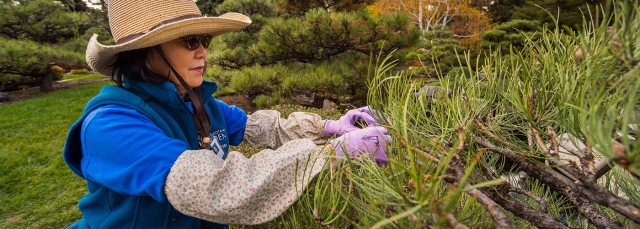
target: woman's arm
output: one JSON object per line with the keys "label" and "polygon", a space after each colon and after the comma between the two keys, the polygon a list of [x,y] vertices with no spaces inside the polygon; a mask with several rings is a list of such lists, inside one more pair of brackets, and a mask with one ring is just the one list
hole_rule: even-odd
{"label": "woman's arm", "polygon": [[273,149],[278,147],[289,141],[302,138],[309,139],[316,144],[325,144],[328,138],[324,128],[326,122],[319,115],[305,112],[295,112],[290,114],[286,119],[282,118],[280,112],[273,110],[260,110],[248,116],[246,127],[244,134],[244,138],[247,143],[253,147],[267,147]]}
{"label": "woman's arm", "polygon": [[264,150],[248,158],[238,152],[232,151],[225,161],[213,155],[209,150],[187,150],[177,159],[167,177],[164,189],[168,200],[176,209],[184,214],[214,222],[229,224],[261,224],[272,220],[281,214],[297,200],[309,183],[323,168],[325,164],[324,149],[308,139],[300,139],[287,142],[276,150]]}
{"label": "woman's arm", "polygon": [[317,144],[324,144],[327,140],[327,135],[325,131],[325,121],[319,115],[311,113],[301,112],[294,112],[287,118],[281,118],[280,112],[273,110],[260,110],[250,115],[246,115],[243,110],[233,105],[229,105],[221,101],[216,99],[216,103],[220,109],[224,117],[230,137],[230,145],[237,145],[243,140],[253,147],[265,147],[274,149],[291,140],[306,138],[311,140]]}

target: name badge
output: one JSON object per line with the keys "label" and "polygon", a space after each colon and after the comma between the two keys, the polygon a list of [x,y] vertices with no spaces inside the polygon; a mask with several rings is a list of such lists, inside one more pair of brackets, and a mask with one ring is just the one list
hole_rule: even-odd
{"label": "name badge", "polygon": [[213,153],[217,156],[222,159],[224,155],[224,151],[219,142],[216,136],[211,136],[211,141],[210,146],[212,150]]}

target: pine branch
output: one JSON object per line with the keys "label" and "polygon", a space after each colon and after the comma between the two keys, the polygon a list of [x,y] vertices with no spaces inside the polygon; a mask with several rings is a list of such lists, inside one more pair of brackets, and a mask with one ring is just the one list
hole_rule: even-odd
{"label": "pine branch", "polygon": [[[528,124],[531,131],[534,137],[535,141],[535,142],[540,149],[546,154],[549,154],[550,152],[549,150],[544,143],[539,133],[536,128],[533,128],[531,124]],[[554,155],[554,153],[551,153],[551,156],[553,156],[557,157],[557,151]]]}
{"label": "pine branch", "polygon": [[[489,213],[496,228],[508,229],[513,227],[509,219],[502,209],[500,208],[498,204],[478,190],[477,189],[473,189],[466,192],[477,199]],[[465,138],[463,129],[459,126],[456,130],[458,137],[458,145],[456,148],[455,154],[450,164],[450,168],[453,172],[454,176],[444,181],[448,180],[454,185],[458,186],[462,180],[464,175],[465,165],[461,160],[459,155],[464,149]],[[475,160],[479,160],[482,153],[475,158]],[[468,183],[464,187],[471,187]]]}
{"label": "pine branch", "polygon": [[514,215],[527,221],[539,228],[569,228],[560,222],[550,217],[546,214],[538,210],[536,210],[530,207],[509,195],[508,192],[507,184],[497,188],[497,190],[502,190],[501,192],[497,191],[493,187],[489,187],[481,188],[482,192],[486,194],[486,196],[494,201],[508,211],[514,214]]}
{"label": "pine branch", "polygon": [[384,125],[384,126],[387,130],[392,131],[394,136],[398,136],[398,137],[394,139],[397,140],[403,147],[408,148],[421,154],[426,158],[431,160],[436,163],[440,163],[440,159],[435,157],[424,151],[418,148],[408,144],[401,136],[402,136],[397,129],[396,129],[389,125]]}
{"label": "pine branch", "polygon": [[[507,216],[500,207],[504,205],[495,202],[496,198],[492,198],[481,191],[477,189],[473,189],[467,192],[467,193],[476,198],[487,210],[492,217],[494,224],[497,228],[511,228],[512,226]],[[510,209],[504,208],[508,210]]]}
{"label": "pine branch", "polygon": [[631,166],[631,161],[625,151],[625,147],[620,143],[614,140],[613,145],[613,161],[614,161],[622,167],[633,176],[637,179],[640,179],[640,175],[633,171],[629,169],[629,166]]}
{"label": "pine branch", "polygon": [[436,208],[434,212],[435,212],[434,216],[437,222],[439,220],[441,216],[444,216],[451,227],[451,228],[458,229],[468,229],[470,228],[466,225],[461,223],[456,219],[454,215],[449,212],[446,211],[442,205],[443,204],[439,204],[434,208]]}
{"label": "pine branch", "polygon": [[553,150],[551,154],[553,156],[558,156],[559,150],[559,145],[557,140],[556,137],[557,136],[555,132],[552,128],[551,126],[547,126],[547,133],[551,141]]}
{"label": "pine branch", "polygon": [[[567,228],[565,225],[555,219],[548,216],[547,213],[547,203],[541,198],[536,196],[532,193],[525,191],[514,186],[507,182],[495,188],[489,187],[481,189],[492,199],[506,210],[513,213],[517,217],[526,220],[538,228]],[[523,194],[537,201],[540,206],[540,210],[536,210],[516,199],[510,196],[508,192],[515,192]],[[493,175],[491,175],[486,167],[480,166],[487,179],[491,180],[496,179]]]}
{"label": "pine branch", "polygon": [[[552,188],[559,191],[569,199],[588,220],[598,228],[621,228],[600,212],[588,202],[588,198],[613,209],[631,219],[635,221],[640,219],[640,217],[635,216],[631,210],[635,208],[638,214],[640,214],[636,207],[631,204],[624,206],[629,209],[620,208],[622,206],[612,205],[600,198],[592,199],[593,195],[581,186],[568,178],[554,171],[549,167],[537,165],[529,162],[524,159],[511,150],[498,147],[481,137],[477,137],[475,141],[476,143],[502,155],[516,163],[529,175],[536,178]],[[619,197],[613,199],[623,203],[627,201]],[[604,192],[599,194],[605,195],[608,193]]]}
{"label": "pine branch", "polygon": [[[481,121],[476,118],[474,121],[475,125],[480,129],[483,134],[493,140],[498,142],[503,145],[513,150],[518,149],[518,146],[493,134]],[[570,173],[573,178],[580,176],[580,174],[578,171],[571,167],[558,162],[557,158],[551,157],[550,160],[553,164]],[[536,144],[540,147],[541,144],[544,150],[546,148],[542,142],[538,133],[534,128],[529,128],[528,131],[529,135],[531,135],[531,139],[536,135],[535,139],[540,139],[534,142],[533,140],[530,140],[530,144]],[[532,153],[523,150],[519,150],[520,153],[526,155],[531,155]],[[531,145],[530,148],[534,148]],[[517,154],[513,153],[517,156]]]}
{"label": "pine branch", "polygon": [[509,192],[514,192],[522,194],[532,199],[537,202],[540,207],[540,209],[539,211],[546,214],[547,212],[547,202],[543,199],[530,192],[520,189],[510,185],[508,185],[508,188]]}

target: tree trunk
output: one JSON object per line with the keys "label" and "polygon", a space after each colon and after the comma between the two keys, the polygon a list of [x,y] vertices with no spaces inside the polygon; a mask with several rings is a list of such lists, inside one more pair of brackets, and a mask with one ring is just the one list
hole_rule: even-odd
{"label": "tree trunk", "polygon": [[48,66],[46,72],[44,75],[41,80],[40,87],[40,91],[43,92],[49,92],[53,90],[53,83],[54,73],[51,68],[51,66]]}

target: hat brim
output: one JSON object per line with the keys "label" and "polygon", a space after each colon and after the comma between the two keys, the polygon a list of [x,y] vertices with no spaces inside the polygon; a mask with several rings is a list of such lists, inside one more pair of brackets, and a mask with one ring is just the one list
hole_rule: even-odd
{"label": "hat brim", "polygon": [[186,19],[162,25],[136,38],[121,44],[111,45],[104,45],[99,43],[97,39],[98,35],[94,34],[87,45],[86,58],[87,63],[94,71],[107,76],[111,75],[112,71],[111,66],[118,53],[126,51],[155,46],[178,38],[191,35],[208,34],[214,36],[242,29],[251,24],[251,20],[244,15],[236,13],[228,13],[218,17],[202,17]]}

